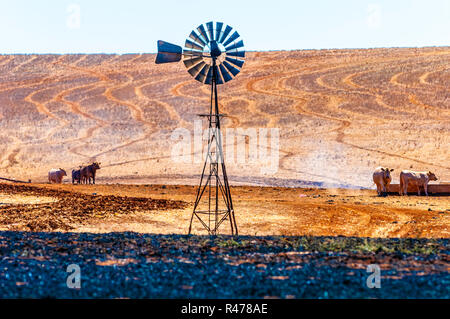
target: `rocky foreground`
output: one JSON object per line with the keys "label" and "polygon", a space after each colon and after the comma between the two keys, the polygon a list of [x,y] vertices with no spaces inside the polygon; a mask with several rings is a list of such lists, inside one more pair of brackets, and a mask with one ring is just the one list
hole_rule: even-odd
{"label": "rocky foreground", "polygon": [[[449,239],[379,239],[336,237],[253,237],[245,236],[234,238],[228,236],[210,237],[205,236],[153,235],[133,233],[90,234],[86,233],[37,233],[17,232],[0,232],[0,298],[7,298],[266,298],[270,297],[285,298],[450,298]],[[381,268],[380,289],[367,287],[367,277],[373,274],[366,271],[369,264],[376,264]],[[80,267],[80,289],[68,288],[67,281],[73,283],[74,270],[67,267],[74,264]]]}

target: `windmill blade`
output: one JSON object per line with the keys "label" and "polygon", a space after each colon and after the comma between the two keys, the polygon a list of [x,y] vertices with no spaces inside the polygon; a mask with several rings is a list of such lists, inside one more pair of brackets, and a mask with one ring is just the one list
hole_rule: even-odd
{"label": "windmill blade", "polygon": [[217,22],[216,25],[216,31],[215,40],[218,41],[219,41],[219,37],[220,37],[223,25],[223,23],[221,22]]}
{"label": "windmill blade", "polygon": [[230,46],[225,48],[227,52],[232,50],[240,48],[244,46],[243,40],[238,41],[240,42],[234,43],[234,44]]}
{"label": "windmill blade", "polygon": [[155,63],[158,64],[176,62],[180,61],[182,56],[182,49],[180,46],[176,45],[160,40],[157,42],[158,48],[158,52]]}
{"label": "windmill blade", "polygon": [[[216,66],[215,65],[216,83],[219,84],[223,84],[224,82],[220,74],[219,68]],[[211,67],[206,78],[206,79],[204,83],[206,84],[210,84],[212,83],[213,73],[213,68]]]}
{"label": "windmill blade", "polygon": [[200,34],[204,39],[206,42],[206,43],[210,42],[210,40],[207,34],[203,25],[200,25],[197,29]]}
{"label": "windmill blade", "polygon": [[232,78],[230,74],[225,68],[222,64],[219,66],[223,77],[224,81],[227,82],[231,80],[232,80]]}
{"label": "windmill blade", "polygon": [[188,39],[187,38],[185,45],[186,48],[197,50],[199,51],[203,51],[203,47],[193,42]]}
{"label": "windmill blade", "polygon": [[212,72],[213,68],[210,68],[208,72],[207,76],[204,83],[207,84],[211,84],[212,82]]}
{"label": "windmill blade", "polygon": [[205,64],[202,69],[195,78],[197,80],[200,82],[204,83],[204,81],[208,73],[210,68],[212,68],[207,64]]}
{"label": "windmill blade", "polygon": [[226,55],[229,56],[239,57],[244,58],[245,56],[245,51],[233,51],[229,52],[226,52]]}
{"label": "windmill blade", "polygon": [[188,56],[194,56],[201,57],[203,56],[203,52],[201,52],[190,50],[184,49],[183,51],[183,55]]}
{"label": "windmill blade", "polygon": [[188,71],[191,75],[191,76],[195,77],[201,70],[206,63],[202,61],[203,62],[198,63],[197,65],[190,69],[188,69]]}
{"label": "windmill blade", "polygon": [[195,65],[201,62],[202,60],[203,62],[203,58],[199,57],[195,57],[197,58],[193,58],[187,59],[183,61],[187,69],[189,69]]}
{"label": "windmill blade", "polygon": [[206,24],[208,33],[210,41],[211,41],[215,40],[214,33],[214,31],[213,22],[209,22],[207,23]]}
{"label": "windmill blade", "polygon": [[238,69],[234,67],[226,61],[225,60],[222,64],[234,75],[232,76],[235,76],[241,71],[239,70]]}
{"label": "windmill blade", "polygon": [[226,59],[225,60],[231,63],[240,68],[242,68],[242,67],[244,63],[244,61],[235,59],[234,58],[226,57]]}
{"label": "windmill blade", "polygon": [[191,39],[204,48],[204,46],[206,45],[206,41],[205,43],[201,38],[202,37],[199,37],[195,31],[192,31],[190,35],[189,36]]}
{"label": "windmill blade", "polygon": [[220,39],[219,43],[223,43],[224,41],[232,30],[232,28],[231,27],[227,25],[223,34],[222,35],[221,39]]}
{"label": "windmill blade", "polygon": [[221,73],[218,66],[215,66],[216,74],[216,83],[219,84],[219,85],[224,83],[224,81],[222,79]]}
{"label": "windmill blade", "polygon": [[225,47],[240,37],[239,33],[236,30],[228,39],[225,43],[222,44],[225,46]]}

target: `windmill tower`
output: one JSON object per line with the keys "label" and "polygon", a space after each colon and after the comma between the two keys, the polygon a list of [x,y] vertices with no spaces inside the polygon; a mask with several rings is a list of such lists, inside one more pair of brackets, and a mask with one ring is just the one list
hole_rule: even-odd
{"label": "windmill tower", "polygon": [[234,209],[224,160],[221,130],[221,118],[226,115],[219,113],[218,93],[217,86],[230,81],[238,74],[243,66],[245,56],[244,45],[238,32],[234,31],[231,27],[220,22],[209,22],[192,31],[185,43],[184,49],[179,46],[162,41],[158,41],[158,54],[156,60],[156,64],[176,62],[182,60],[191,76],[196,80],[211,87],[211,95],[209,113],[199,115],[208,119],[208,139],[207,152],[197,192],[189,227],[190,235],[194,218],[200,222],[210,235],[217,235],[220,226],[224,221],[229,220],[232,235],[238,235]]}

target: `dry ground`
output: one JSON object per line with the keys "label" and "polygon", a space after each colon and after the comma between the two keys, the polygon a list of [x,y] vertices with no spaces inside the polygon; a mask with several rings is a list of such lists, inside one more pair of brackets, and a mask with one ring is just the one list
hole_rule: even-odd
{"label": "dry ground", "polygon": [[[372,187],[371,174],[374,167],[381,165],[395,168],[394,183],[401,169],[433,170],[442,181],[450,181],[450,95],[450,47],[415,49],[333,50],[248,53],[244,69],[234,81],[220,87],[221,110],[229,115],[224,124],[225,128],[278,128],[280,133],[279,169],[273,174],[260,170],[266,163],[254,160],[243,163],[227,162],[239,233],[250,236],[240,238],[167,235],[153,234],[186,234],[196,189],[192,185],[198,182],[202,163],[180,163],[180,158],[171,156],[173,131],[178,128],[193,130],[196,114],[207,111],[209,96],[208,88],[193,80],[181,64],[154,65],[155,55],[0,55],[0,177],[45,182],[48,169],[60,167],[70,170],[94,160],[102,162],[96,186],[0,183],[0,297],[41,297],[222,298],[226,297],[337,298],[449,298],[448,239],[450,235],[450,197],[377,197],[375,191],[358,188]],[[75,291],[66,287],[66,266],[73,263],[81,265],[83,273],[83,289]],[[382,289],[367,289],[367,264],[379,264],[382,270]],[[197,221],[194,228],[195,234],[204,234]],[[225,140],[225,152],[235,145]],[[260,237],[266,235],[283,235],[295,237]],[[226,234],[228,229],[226,222],[221,229]],[[236,186],[249,184],[268,187]],[[314,188],[286,188],[281,186]]]}
{"label": "dry ground", "polygon": [[[378,197],[373,190],[311,189],[274,188],[270,187],[233,187],[232,191],[237,221],[241,235],[336,236],[373,237],[450,238],[450,197],[420,197],[416,196],[402,197],[398,196]],[[0,230],[27,231],[64,231],[102,233],[131,231],[141,233],[172,234],[186,234],[195,196],[195,188],[190,186],[126,185],[121,184],[111,185],[14,185],[0,184],[0,204],[2,208],[0,219]],[[197,234],[205,234],[197,221],[193,231]],[[225,222],[222,226],[222,234],[228,234],[229,224]]]}
{"label": "dry ground", "polygon": [[[195,189],[191,186],[126,185],[120,184],[91,186],[14,184],[0,183],[0,298],[441,298],[448,299],[450,293],[449,250],[450,205],[448,197],[377,197],[373,190],[248,187],[231,187],[241,236],[185,236],[190,216]],[[82,276],[81,289],[67,289],[67,266],[73,264],[80,266]],[[380,266],[381,289],[371,289],[367,287],[368,265]],[[195,234],[205,234],[196,222]],[[226,233],[228,224],[224,223],[222,230]]]}
{"label": "dry ground", "polygon": [[[326,50],[263,52],[249,52],[242,71],[236,79],[220,87],[221,110],[230,115],[223,124],[227,128],[280,128],[279,168],[273,175],[259,170],[267,163],[255,161],[239,164],[227,162],[231,183],[276,186],[373,187],[370,176],[374,167],[381,165],[395,168],[394,181],[398,181],[398,172],[402,169],[433,170],[442,181],[450,181],[450,101],[449,97],[450,75],[450,49],[446,46],[416,49]],[[177,127],[192,130],[196,115],[207,111],[209,95],[208,87],[193,80],[182,64],[154,65],[155,54],[136,55],[0,55],[0,176],[44,182],[49,169],[60,167],[70,170],[95,159],[102,162],[99,182],[182,184],[196,184],[202,163],[179,163],[180,158],[171,158],[172,141],[171,134]],[[234,144],[225,140],[226,145]]]}

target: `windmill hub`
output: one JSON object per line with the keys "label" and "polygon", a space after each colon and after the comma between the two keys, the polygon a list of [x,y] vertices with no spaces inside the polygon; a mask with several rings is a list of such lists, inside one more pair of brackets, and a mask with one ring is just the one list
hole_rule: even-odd
{"label": "windmill hub", "polygon": [[220,226],[225,220],[229,220],[232,235],[238,235],[232,199],[225,166],[222,145],[222,139],[220,131],[220,122],[222,114],[219,113],[217,86],[225,83],[237,76],[243,66],[245,56],[244,45],[238,32],[234,31],[231,27],[220,22],[210,22],[200,25],[197,29],[192,31],[185,43],[185,48],[162,41],[158,41],[158,54],[156,58],[156,64],[163,63],[176,62],[182,59],[188,71],[194,79],[204,84],[211,85],[210,111],[207,115],[209,128],[208,133],[208,153],[204,164],[189,228],[190,235],[194,217],[197,218],[210,235],[216,235]]}
{"label": "windmill hub", "polygon": [[218,43],[216,42],[218,41],[212,41],[210,44],[210,53],[212,58],[219,58],[217,57],[221,56],[222,52],[221,48],[220,48]]}

